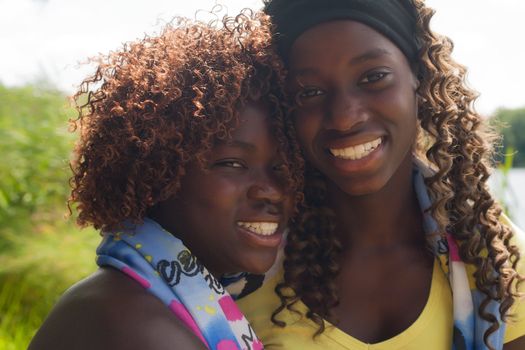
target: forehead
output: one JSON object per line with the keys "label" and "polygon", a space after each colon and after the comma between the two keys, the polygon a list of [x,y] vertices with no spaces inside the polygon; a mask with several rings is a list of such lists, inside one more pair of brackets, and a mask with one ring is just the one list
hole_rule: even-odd
{"label": "forehead", "polygon": [[231,141],[242,141],[251,144],[263,143],[267,144],[273,141],[273,134],[270,129],[271,118],[269,105],[261,102],[250,102],[238,112],[238,125],[232,130],[231,137],[232,135]]}
{"label": "forehead", "polygon": [[322,23],[311,28],[301,34],[291,47],[290,56],[290,67],[293,74],[298,70],[305,69],[309,67],[329,67],[334,64],[343,63],[347,64],[350,60],[357,61],[354,63],[383,56],[395,59],[404,59],[404,56],[400,49],[391,41],[383,35],[372,28],[359,22],[348,20],[338,20]]}

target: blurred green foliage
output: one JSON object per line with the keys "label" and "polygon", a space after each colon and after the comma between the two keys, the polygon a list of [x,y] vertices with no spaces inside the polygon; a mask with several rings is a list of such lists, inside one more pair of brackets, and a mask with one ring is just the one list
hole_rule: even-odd
{"label": "blurred green foliage", "polygon": [[2,158],[0,164],[0,227],[5,227],[17,217],[27,217],[42,209],[47,210],[52,208],[53,204],[62,207],[68,192],[67,180],[69,175],[68,166],[68,157],[73,144],[73,136],[68,131],[68,119],[75,116],[75,112],[72,108],[68,107],[66,97],[57,91],[30,86],[19,88],[7,88],[0,85],[0,148],[2,152]]}
{"label": "blurred green foliage", "polygon": [[26,349],[32,337],[62,293],[71,285],[95,270],[94,250],[99,239],[97,234],[91,230],[80,230],[70,223],[63,220],[51,223],[34,225],[27,230],[10,234],[1,238],[10,242],[11,248],[0,255],[0,350],[19,350]]}
{"label": "blurred green foliage", "polygon": [[496,181],[493,180],[493,190],[501,205],[505,214],[512,219],[514,218],[514,213],[511,208],[515,207],[514,203],[517,203],[517,198],[513,197],[515,193],[510,183],[510,173],[512,169],[516,153],[513,148],[510,146],[504,150],[504,159],[498,163],[497,170],[500,172],[495,175]]}
{"label": "blurred green foliage", "polygon": [[525,167],[525,106],[524,108],[514,109],[500,109],[495,112],[493,123],[496,127],[503,137],[503,143],[502,148],[504,151],[498,160],[499,164],[505,162],[506,153],[510,150],[514,151],[512,162],[514,167]]}
{"label": "blurred green foliage", "polygon": [[63,94],[47,86],[31,86],[11,88],[0,85],[0,308],[0,350],[13,350],[26,349],[31,338],[61,293],[73,283],[96,269],[94,261],[94,249],[99,239],[97,234],[91,230],[80,231],[66,215],[68,211],[66,204],[69,191],[68,180],[70,173],[68,162],[75,136],[68,132],[68,120],[76,115]]}

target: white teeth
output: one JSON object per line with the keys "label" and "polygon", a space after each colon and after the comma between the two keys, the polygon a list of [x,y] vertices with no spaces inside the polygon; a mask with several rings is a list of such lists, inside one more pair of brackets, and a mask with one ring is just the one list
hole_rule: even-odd
{"label": "white teeth", "polygon": [[277,230],[278,226],[278,223],[272,222],[248,222],[238,221],[237,225],[246,229],[256,234],[266,236],[274,234]]}
{"label": "white teeth", "polygon": [[380,145],[382,141],[380,137],[375,140],[358,145],[344,148],[340,148],[336,149],[331,148],[330,152],[336,157],[344,159],[357,160],[363,158],[367,156]]}

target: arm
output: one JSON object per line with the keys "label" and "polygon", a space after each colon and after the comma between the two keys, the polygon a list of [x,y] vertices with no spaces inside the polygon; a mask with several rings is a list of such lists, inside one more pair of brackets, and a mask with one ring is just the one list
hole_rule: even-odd
{"label": "arm", "polygon": [[58,350],[74,349],[79,350],[103,349],[156,350],[176,349],[185,350],[202,350],[206,348],[197,337],[193,334],[157,299],[153,297],[132,280],[118,272],[110,269],[101,269],[91,277],[81,282],[72,288],[64,295],[51,312],[29,346],[29,350],[51,349]]}
{"label": "arm", "polygon": [[525,349],[525,336],[523,336],[521,337],[516,339],[508,343],[504,344],[503,349],[504,350],[521,350]]}
{"label": "arm", "polygon": [[[515,322],[507,324],[506,337],[510,331],[512,333],[511,337],[516,339],[504,344],[503,350],[521,350],[525,349],[525,299],[517,299],[511,309],[511,314],[516,317]],[[521,257],[518,266],[518,272],[523,275],[525,272],[525,259],[524,255],[525,249],[525,232],[519,228],[506,216],[502,213],[501,221],[512,228],[514,235],[510,243],[517,245],[521,253]],[[525,293],[525,283],[520,285],[518,292]]]}

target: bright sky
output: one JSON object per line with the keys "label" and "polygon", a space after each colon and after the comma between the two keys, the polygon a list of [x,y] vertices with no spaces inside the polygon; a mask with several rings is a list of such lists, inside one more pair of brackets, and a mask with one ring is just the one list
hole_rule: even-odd
{"label": "bright sky", "polygon": [[[7,85],[18,85],[45,78],[67,92],[72,92],[84,76],[92,71],[87,67],[79,68],[78,63],[91,56],[117,49],[123,43],[156,32],[164,21],[169,21],[174,15],[182,15],[193,18],[197,9],[211,9],[216,0],[0,0],[0,82]],[[437,12],[433,22],[434,29],[451,37],[455,43],[455,59],[469,67],[469,83],[482,94],[476,105],[480,112],[489,114],[499,107],[515,108],[525,106],[525,39],[525,0],[427,0],[427,4],[435,8]],[[220,0],[227,6],[229,14],[234,14],[243,7],[261,8],[262,0]],[[198,18],[207,18],[202,13]]]}

